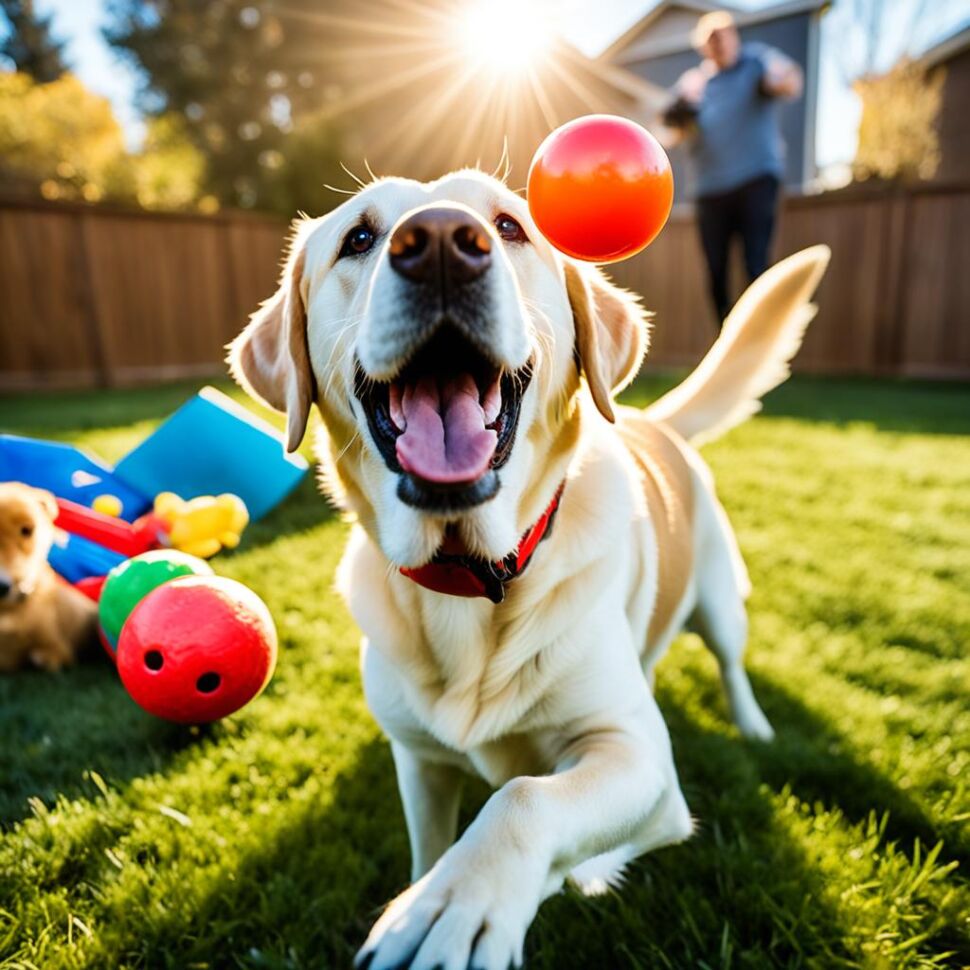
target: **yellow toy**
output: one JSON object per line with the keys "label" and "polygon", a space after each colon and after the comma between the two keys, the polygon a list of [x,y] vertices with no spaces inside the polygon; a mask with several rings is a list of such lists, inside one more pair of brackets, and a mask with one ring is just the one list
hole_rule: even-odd
{"label": "yellow toy", "polygon": [[236,495],[227,493],[217,496],[204,496],[185,501],[172,492],[162,492],[155,498],[154,514],[164,525],[168,533],[169,544],[177,550],[202,558],[209,558],[224,548],[235,548],[239,543],[242,533],[249,521],[249,515],[245,503]]}
{"label": "yellow toy", "polygon": [[120,517],[123,509],[121,500],[116,496],[112,494],[100,494],[92,501],[92,508],[96,511],[108,516],[115,517]]}

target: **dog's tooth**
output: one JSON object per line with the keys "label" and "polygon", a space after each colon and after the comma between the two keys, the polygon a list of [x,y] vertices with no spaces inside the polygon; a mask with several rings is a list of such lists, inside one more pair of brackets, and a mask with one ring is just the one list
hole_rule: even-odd
{"label": "dog's tooth", "polygon": [[501,394],[500,378],[496,378],[485,392],[482,402],[482,406],[485,416],[486,424],[490,424],[497,419],[501,410],[502,399]]}
{"label": "dog's tooth", "polygon": [[407,423],[403,405],[401,386],[393,382],[389,389],[389,411],[390,417],[395,426],[402,432],[406,430]]}

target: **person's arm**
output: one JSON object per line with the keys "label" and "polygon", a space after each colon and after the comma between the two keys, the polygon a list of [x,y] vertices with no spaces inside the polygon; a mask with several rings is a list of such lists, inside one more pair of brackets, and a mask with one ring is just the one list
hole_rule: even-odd
{"label": "person's arm", "polygon": [[675,86],[673,93],[678,99],[682,99],[694,106],[698,107],[704,96],[708,78],[708,73],[702,64],[683,73]]}
{"label": "person's arm", "polygon": [[680,78],[672,91],[673,99],[659,116],[664,128],[658,137],[665,148],[673,148],[688,138],[697,114],[699,104],[703,96],[706,79],[702,72],[697,68],[686,71]]}
{"label": "person's arm", "polygon": [[652,132],[665,150],[669,152],[687,140],[689,136],[687,128],[681,127],[674,127],[669,125],[664,120],[664,127],[653,128]]}
{"label": "person's arm", "polygon": [[677,96],[660,114],[660,120],[666,128],[683,136],[687,133],[696,120],[698,108],[681,96]]}
{"label": "person's arm", "polygon": [[794,99],[801,95],[803,88],[803,73],[798,64],[777,50],[768,48],[762,56],[763,70],[760,86],[762,93],[769,97],[777,97],[787,99]]}

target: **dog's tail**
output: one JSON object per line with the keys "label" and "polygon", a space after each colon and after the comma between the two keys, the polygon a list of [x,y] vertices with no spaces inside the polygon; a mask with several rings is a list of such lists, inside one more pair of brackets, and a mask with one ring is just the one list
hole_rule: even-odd
{"label": "dog's tail", "polygon": [[816,245],[792,255],[769,269],[749,286],[730,313],[717,340],[695,370],[680,384],[649,407],[645,415],[651,420],[665,423],[693,444],[700,444],[718,437],[760,410],[762,396],[789,377],[789,362],[800,347],[806,327],[816,313],[816,307],[808,302],[822,277],[831,255],[826,245]]}

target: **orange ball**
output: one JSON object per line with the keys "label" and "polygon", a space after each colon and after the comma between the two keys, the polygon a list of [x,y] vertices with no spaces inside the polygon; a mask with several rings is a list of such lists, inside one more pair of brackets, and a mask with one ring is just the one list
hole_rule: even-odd
{"label": "orange ball", "polygon": [[641,126],[625,118],[609,115],[588,115],[566,123],[547,136],[533,158],[528,179],[528,204],[537,226],[550,243],[569,256],[593,262],[614,262],[635,255],[652,242],[666,223],[673,201],[673,176],[667,155],[655,138]]}

